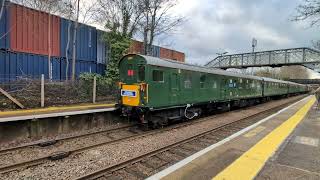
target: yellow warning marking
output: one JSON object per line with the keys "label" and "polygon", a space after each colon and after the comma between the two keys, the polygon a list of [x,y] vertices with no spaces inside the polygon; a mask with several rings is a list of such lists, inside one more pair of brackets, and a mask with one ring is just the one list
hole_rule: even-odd
{"label": "yellow warning marking", "polygon": [[123,85],[122,88],[122,90],[134,91],[136,93],[134,97],[128,96],[122,96],[122,101],[124,105],[133,106],[139,106],[140,102],[140,85]]}
{"label": "yellow warning marking", "polygon": [[48,113],[56,111],[66,111],[79,110],[83,110],[93,108],[103,108],[112,107],[116,104],[94,104],[90,105],[80,105],[74,106],[56,107],[52,107],[40,109],[19,110],[15,111],[8,111],[0,112],[0,117],[11,116],[16,116],[28,114],[47,113]]}
{"label": "yellow warning marking", "polygon": [[243,135],[243,136],[248,138],[251,137],[255,136],[261,132],[265,129],[267,128],[263,126],[258,126],[258,127],[248,132],[247,134]]}
{"label": "yellow warning marking", "polygon": [[221,172],[215,177],[212,179],[217,180],[245,180],[254,179],[255,177],[262,168],[266,162],[273,154],[281,144],[289,135],[295,128],[303,119],[310,109],[316,100],[314,97],[306,103],[302,108],[286,121],[270,133],[230,165]]}

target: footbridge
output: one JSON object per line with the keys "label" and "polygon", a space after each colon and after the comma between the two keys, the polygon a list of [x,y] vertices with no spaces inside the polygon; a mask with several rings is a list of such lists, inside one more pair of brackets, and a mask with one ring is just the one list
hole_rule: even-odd
{"label": "footbridge", "polygon": [[281,49],[277,50],[263,51],[251,53],[247,53],[235,54],[219,56],[205,65],[208,67],[224,69],[235,68],[240,69],[252,67],[277,67],[295,65],[301,65],[306,67],[317,72],[320,72],[320,51],[314,49],[308,48],[302,47],[304,48]]}

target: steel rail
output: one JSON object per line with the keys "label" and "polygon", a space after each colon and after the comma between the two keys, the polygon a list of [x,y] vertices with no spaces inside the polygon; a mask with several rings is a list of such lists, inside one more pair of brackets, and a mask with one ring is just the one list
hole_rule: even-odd
{"label": "steel rail", "polygon": [[173,148],[181,145],[199,138],[209,134],[227,127],[238,123],[255,117],[261,115],[271,112],[277,109],[282,108],[297,101],[298,100],[294,100],[280,105],[248,116],[234,121],[229,123],[226,123],[212,129],[206,131],[197,135],[191,137],[171,144],[166,146],[144,154],[137,157],[132,158],[132,159],[121,162],[115,165],[110,166],[93,172],[76,178],[76,180],[98,179],[99,178],[107,174],[110,174],[116,171],[127,167],[135,163],[139,162],[148,157],[150,157],[169,150]]}
{"label": "steel rail", "polygon": [[[133,140],[139,138],[157,134],[161,133],[175,129],[179,129],[188,126],[202,122],[212,120],[212,118],[216,118],[223,117],[229,114],[235,113],[243,110],[253,108],[251,107],[242,108],[237,110],[231,111],[224,113],[211,116],[196,120],[178,124],[163,128],[164,129],[158,129],[150,131],[146,131],[125,137],[113,140],[110,140],[83,147],[56,152],[52,154],[40,157],[34,159],[5,166],[0,167],[0,174],[10,172],[17,169],[22,168],[26,168],[31,166],[38,165],[44,163],[49,160],[56,160],[65,158],[72,154],[76,153],[80,153],[87,150],[106,145],[110,145],[122,142],[128,140]],[[280,105],[260,112],[243,118],[239,120],[229,123],[230,124],[243,120],[250,117],[256,116],[267,111],[271,111],[271,110],[279,107],[280,106],[286,105],[291,103],[297,101],[297,99],[302,99],[303,95],[302,97],[297,97],[290,101]],[[227,126],[227,123],[221,126]],[[220,126],[213,129],[221,128]],[[260,108],[258,107],[252,107],[255,108]],[[262,105],[264,104],[259,104]],[[124,129],[126,128],[121,128]]]}

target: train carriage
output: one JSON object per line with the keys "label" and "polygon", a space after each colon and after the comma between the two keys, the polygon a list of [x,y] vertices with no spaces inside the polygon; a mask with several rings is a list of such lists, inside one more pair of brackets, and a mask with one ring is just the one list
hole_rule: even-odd
{"label": "train carriage", "polygon": [[119,62],[121,98],[119,104],[122,105],[123,114],[136,118],[143,123],[150,123],[154,125],[166,125],[170,120],[183,119],[191,119],[201,114],[203,110],[210,110],[220,108],[230,108],[230,106],[241,106],[258,102],[267,97],[278,96],[285,96],[291,93],[300,93],[304,91],[302,86],[297,86],[295,90],[290,91],[289,82],[234,73],[217,69],[211,69],[203,67],[152,57],[134,54],[130,54],[123,57]]}

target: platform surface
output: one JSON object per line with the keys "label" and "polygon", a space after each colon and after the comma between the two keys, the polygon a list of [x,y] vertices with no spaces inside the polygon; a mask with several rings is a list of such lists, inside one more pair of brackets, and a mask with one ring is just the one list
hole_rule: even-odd
{"label": "platform surface", "polygon": [[112,111],[115,110],[115,104],[87,104],[85,105],[77,105],[69,106],[57,107],[53,107],[34,109],[21,110],[5,111],[1,111],[0,114],[0,122],[4,122],[15,121],[33,119],[37,119],[53,117],[66,116],[81,114],[95,113],[100,112]]}
{"label": "platform surface", "polygon": [[192,179],[202,180],[215,179],[235,180],[252,179],[320,179],[320,151],[319,147],[320,129],[320,109],[316,109],[314,104],[315,100],[314,96],[310,96],[249,127],[235,134],[228,138],[201,151],[150,177],[149,179],[181,179],[185,180]]}

